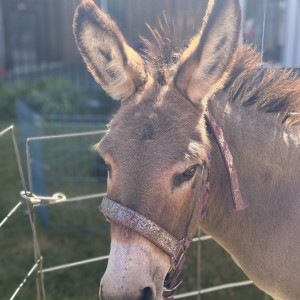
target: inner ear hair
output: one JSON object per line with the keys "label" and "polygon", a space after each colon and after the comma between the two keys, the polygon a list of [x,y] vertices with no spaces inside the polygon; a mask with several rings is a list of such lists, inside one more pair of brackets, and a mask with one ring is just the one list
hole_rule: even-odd
{"label": "inner ear hair", "polygon": [[102,87],[108,93],[114,98],[119,99],[127,99],[142,85],[146,82],[147,76],[145,69],[144,63],[140,56],[130,47],[126,43],[125,39],[114,21],[107,15],[100,10],[92,0],[84,0],[76,10],[73,23],[73,30],[76,42],[80,52],[89,70],[97,81]]}
{"label": "inner ear hair", "polygon": [[206,104],[208,98],[214,93],[222,88],[227,80],[233,65],[234,61],[233,57],[238,45],[241,25],[241,8],[238,0],[210,0],[207,9],[202,26],[197,36],[191,42],[189,46],[182,55],[179,64],[178,70],[175,76],[174,81],[175,86],[189,99],[195,104],[202,106]]}

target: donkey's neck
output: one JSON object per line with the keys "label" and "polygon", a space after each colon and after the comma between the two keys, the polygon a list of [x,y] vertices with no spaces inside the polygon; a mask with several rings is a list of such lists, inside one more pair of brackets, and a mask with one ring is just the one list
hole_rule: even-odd
{"label": "donkey's neck", "polygon": [[[272,257],[280,264],[284,250],[279,247],[288,241],[286,235],[288,231],[292,239],[297,237],[300,226],[300,189],[299,185],[300,167],[299,143],[300,139],[288,133],[280,124],[276,124],[264,115],[224,101],[215,99],[209,106],[209,110],[223,131],[226,140],[230,148],[238,175],[242,196],[248,207],[243,211],[234,211],[227,172],[221,155],[215,140],[212,138],[211,193],[207,208],[207,215],[202,224],[203,230],[214,237],[236,260],[242,267],[249,277],[258,281],[262,288],[268,290],[269,283],[261,283],[260,271],[264,264],[270,263],[270,253],[274,253]],[[275,264],[263,266],[268,270],[272,269],[278,275]],[[296,241],[297,245],[291,245],[298,251],[300,244]],[[264,275],[271,277],[269,273]],[[295,253],[295,258],[299,255]]]}

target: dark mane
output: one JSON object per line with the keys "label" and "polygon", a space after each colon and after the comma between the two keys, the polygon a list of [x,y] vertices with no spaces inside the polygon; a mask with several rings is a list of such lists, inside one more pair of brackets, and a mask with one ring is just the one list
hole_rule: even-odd
{"label": "dark mane", "polygon": [[[231,102],[237,103],[245,107],[259,111],[279,122],[288,128],[294,128],[300,126],[300,114],[295,114],[300,112],[300,80],[290,71],[273,68],[264,68],[261,59],[261,55],[249,46],[243,45],[238,48],[235,55],[235,62],[230,76],[224,88],[220,92]],[[160,30],[154,29],[148,26],[155,40],[154,44],[147,39],[142,38],[145,47],[143,56],[146,62],[148,71],[159,84],[163,86],[167,84],[169,80],[173,78],[177,70],[178,61],[187,44],[184,42],[179,42],[174,24],[170,27],[164,17],[164,25],[160,20],[159,24]]]}
{"label": "dark mane", "polygon": [[153,28],[146,24],[155,42],[152,42],[145,38],[141,38],[144,45],[142,56],[143,56],[147,66],[148,71],[157,82],[158,84],[162,86],[166,85],[169,80],[173,78],[177,70],[178,61],[182,53],[188,45],[187,42],[196,32],[194,26],[191,27],[187,35],[184,39],[179,32],[183,31],[175,25],[173,19],[169,25],[169,23],[164,13],[163,17],[158,19],[159,29]]}
{"label": "dark mane", "polygon": [[254,49],[249,46],[244,45],[239,47],[235,55],[235,62],[231,74],[227,83],[222,91],[227,97],[228,101],[238,103],[243,106],[259,111],[279,122],[289,128],[300,126],[300,114],[295,114],[300,112],[300,80],[290,71],[273,68],[264,68],[261,59],[261,55],[257,53]]}

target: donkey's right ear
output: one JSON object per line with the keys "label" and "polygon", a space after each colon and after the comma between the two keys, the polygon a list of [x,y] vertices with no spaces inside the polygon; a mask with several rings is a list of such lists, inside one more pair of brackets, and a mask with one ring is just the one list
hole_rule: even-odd
{"label": "donkey's right ear", "polygon": [[139,55],[132,48],[127,45],[123,36],[114,21],[111,20],[109,16],[103,13],[92,0],[84,0],[76,10],[73,22],[73,30],[76,42],[78,46],[79,50],[85,61],[89,70],[93,75],[96,81],[101,84],[102,88],[114,98],[119,99],[125,99],[129,97],[142,85],[146,82],[147,76],[143,61]]}
{"label": "donkey's right ear", "polygon": [[189,46],[184,52],[181,57],[177,73],[174,79],[175,86],[192,102],[197,106],[205,106],[207,101],[214,93],[223,88],[229,77],[234,61],[234,54],[237,48],[240,34],[241,22],[241,8],[238,0],[209,0],[207,9],[200,32],[192,41]]}

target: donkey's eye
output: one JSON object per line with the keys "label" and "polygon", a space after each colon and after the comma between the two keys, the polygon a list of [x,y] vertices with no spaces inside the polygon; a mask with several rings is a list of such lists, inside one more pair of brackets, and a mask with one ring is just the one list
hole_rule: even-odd
{"label": "donkey's eye", "polygon": [[185,170],[183,173],[175,175],[174,179],[173,180],[173,186],[175,187],[179,187],[183,182],[188,181],[193,178],[199,166],[199,164],[195,164],[197,165],[194,165]]}
{"label": "donkey's eye", "polygon": [[196,165],[194,165],[185,170],[182,174],[183,181],[185,181],[189,180],[193,177],[197,170],[199,166],[197,163]]}
{"label": "donkey's eye", "polygon": [[112,169],[110,164],[106,163],[105,162],[108,177],[111,178],[112,174]]}

